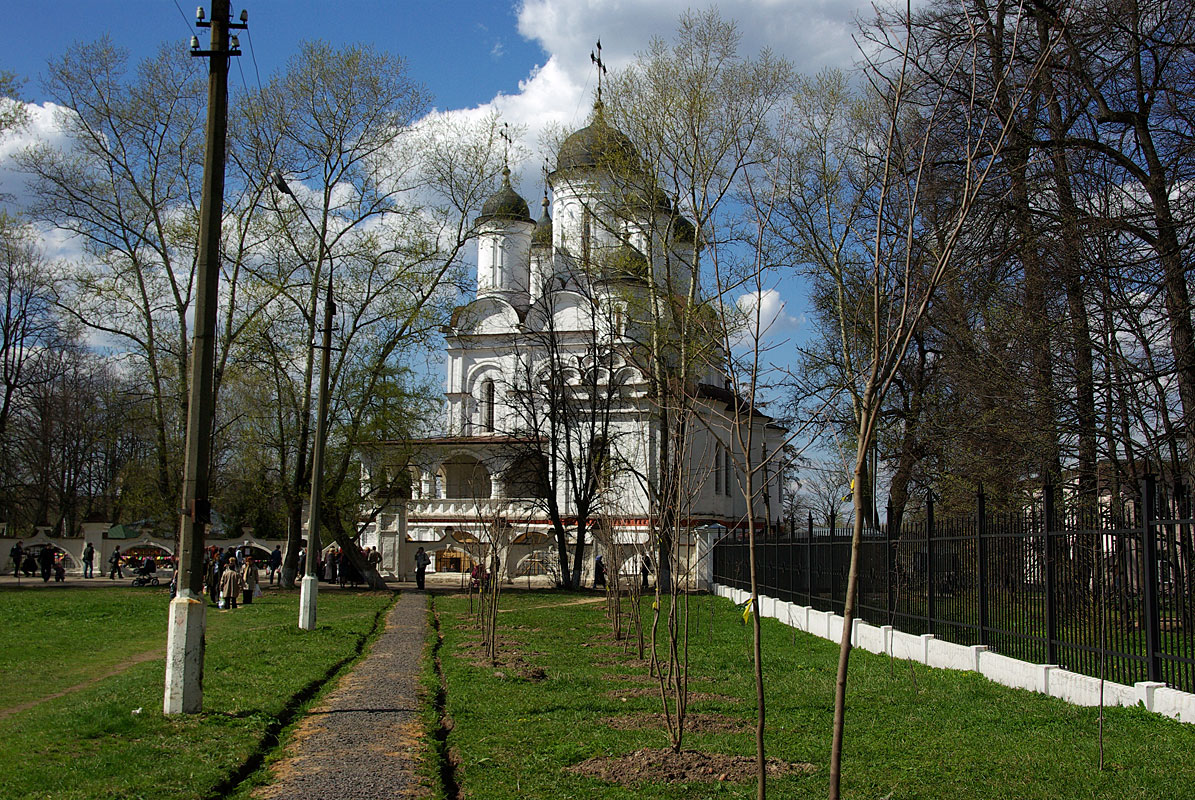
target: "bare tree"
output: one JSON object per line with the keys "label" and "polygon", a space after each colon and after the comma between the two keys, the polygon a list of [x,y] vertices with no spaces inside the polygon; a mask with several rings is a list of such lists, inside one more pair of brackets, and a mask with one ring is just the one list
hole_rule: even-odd
{"label": "bare tree", "polygon": [[[708,463],[716,451],[749,455],[735,460],[749,499],[746,526],[751,527],[760,490],[773,482],[760,479],[774,454],[757,461],[761,441],[748,431],[743,442],[733,442],[733,424],[710,423],[709,416],[736,416],[755,399],[744,401],[724,383],[728,357],[723,299],[762,288],[750,281],[754,256],[732,266],[735,239],[746,236],[748,251],[756,236],[750,220],[736,219],[735,204],[747,195],[744,186],[774,158],[774,125],[791,93],[791,65],[766,51],[748,57],[739,53],[740,37],[734,25],[713,11],[682,14],[674,41],[655,40],[636,62],[610,81],[610,114],[633,143],[634,158],[622,166],[622,177],[636,186],[633,196],[652,199],[664,211],[651,217],[652,252],[662,254],[643,304],[643,317],[657,322],[643,329],[639,351],[654,407],[652,423],[658,438],[655,473],[645,477],[652,503],[652,527],[657,559],[657,612],[666,618],[661,680],[666,716],[671,704],[670,734],[674,749],[680,747],[687,701],[688,641],[687,577],[675,576],[682,544],[691,536],[689,515],[706,479],[694,465]],[[756,637],[758,798],[765,796],[764,780],[762,654]],[[711,295],[702,293],[706,279],[714,285]],[[723,451],[713,447],[720,438]]]}
{"label": "bare tree", "polygon": [[[600,256],[580,267],[568,284],[549,281],[535,301],[528,319],[528,332],[516,353],[517,370],[512,384],[503,388],[513,413],[509,422],[511,443],[505,446],[511,463],[536,475],[533,495],[551,523],[565,588],[580,588],[587,546],[614,477],[623,467],[620,460],[634,372],[622,352],[617,322],[622,296],[607,294],[611,282],[619,279]],[[576,327],[559,319],[558,308],[561,303],[576,304]]]}
{"label": "bare tree", "polygon": [[[862,287],[858,326],[865,333],[868,345],[858,371],[858,428],[852,474],[856,487],[866,483],[868,458],[886,397],[935,292],[949,277],[959,244],[984,187],[1003,154],[1011,124],[1042,61],[1037,60],[1007,105],[1003,96],[980,93],[978,82],[969,79],[983,30],[968,18],[963,29],[970,32],[970,46],[961,46],[944,66],[946,73],[929,84],[911,81],[910,56],[917,41],[912,12],[908,7],[900,18],[876,23],[874,40],[883,45],[872,57],[867,74],[883,101],[885,133],[876,139],[882,163],[875,187],[873,244]],[[857,491],[853,493],[854,523],[836,685],[829,796],[835,800],[840,796],[847,678],[858,584],[858,560],[867,512],[865,494]],[[935,134],[943,116],[942,103],[950,97],[952,119],[966,119],[968,125],[955,125],[950,161],[941,160]],[[972,86],[972,94],[960,105],[942,86]],[[937,176],[947,163],[951,180],[947,194]],[[1009,13],[1008,25],[1025,25],[1025,16]],[[931,234],[927,240],[921,234],[924,225]],[[1002,78],[1013,77],[1009,69]]]}
{"label": "bare tree", "polygon": [[[245,173],[266,176],[279,169],[294,180],[294,198],[268,194],[270,237],[256,277],[278,293],[253,330],[262,378],[274,388],[281,409],[271,422],[280,488],[288,506],[288,547],[283,569],[284,586],[294,583],[304,499],[311,476],[307,453],[312,427],[314,353],[307,344],[316,337],[317,301],[328,281],[334,281],[338,328],[330,383],[334,458],[324,481],[329,528],[343,544],[359,534],[349,486],[364,435],[379,434],[374,403],[402,373],[400,368],[413,345],[425,341],[446,316],[451,297],[444,284],[460,268],[465,246],[473,234],[467,222],[496,170],[494,118],[469,126],[434,117],[415,125],[428,106],[424,90],[410,79],[402,59],[357,45],[337,50],[323,43],[307,43],[280,76],[247,104],[243,124],[247,138],[239,159]],[[376,586],[380,581],[365,564],[357,564]],[[398,427],[387,438],[411,434]]]}

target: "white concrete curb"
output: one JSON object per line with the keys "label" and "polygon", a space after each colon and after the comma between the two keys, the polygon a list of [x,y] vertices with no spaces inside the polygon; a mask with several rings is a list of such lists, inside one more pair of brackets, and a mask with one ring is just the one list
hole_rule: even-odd
{"label": "white concrete curb", "polygon": [[[1029,663],[991,652],[983,645],[965,646],[940,640],[931,634],[913,635],[896,630],[890,626],[875,626],[857,619],[853,623],[852,646],[876,653],[914,661],[933,667],[977,672],[999,684],[1046,694],[1079,706],[1096,706],[1100,704],[1100,679],[1064,670],[1056,665]],[[1195,694],[1179,691],[1157,682],[1139,682],[1131,686],[1105,681],[1103,685],[1104,706],[1130,706],[1141,704],[1148,710],[1187,723],[1195,723]],[[841,640],[843,618],[839,615],[760,595],[761,616],[776,619],[801,631],[836,642]],[[738,604],[747,602],[749,592],[714,583],[714,594]]]}

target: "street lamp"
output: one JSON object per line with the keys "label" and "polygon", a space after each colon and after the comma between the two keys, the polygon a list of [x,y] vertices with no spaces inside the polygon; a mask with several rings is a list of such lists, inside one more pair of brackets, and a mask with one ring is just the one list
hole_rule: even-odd
{"label": "street lamp", "polygon": [[301,582],[299,629],[312,630],[316,627],[318,583],[315,570],[317,557],[321,548],[320,527],[324,456],[329,408],[329,384],[332,323],[335,310],[333,298],[332,263],[324,232],[314,224],[304,207],[293,194],[280,171],[274,171],[272,185],[284,194],[291,196],[306,221],[320,239],[320,261],[328,260],[328,277],[324,310],[324,325],[322,333],[320,379],[317,406],[316,431],[313,451],[311,491],[309,506],[308,539],[305,574]]}

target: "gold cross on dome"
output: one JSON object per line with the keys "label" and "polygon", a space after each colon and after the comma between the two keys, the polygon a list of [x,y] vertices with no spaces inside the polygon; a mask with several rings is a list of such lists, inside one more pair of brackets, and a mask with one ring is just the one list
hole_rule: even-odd
{"label": "gold cross on dome", "polygon": [[602,76],[608,72],[601,56],[602,46],[599,38],[596,43],[596,55],[592,50],[590,55],[591,61],[597,68],[598,85],[597,92],[597,100],[600,105],[602,98]]}

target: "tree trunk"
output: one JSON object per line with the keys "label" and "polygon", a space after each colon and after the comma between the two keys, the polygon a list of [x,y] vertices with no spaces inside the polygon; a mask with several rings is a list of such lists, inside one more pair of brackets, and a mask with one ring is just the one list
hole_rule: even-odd
{"label": "tree trunk", "polygon": [[[842,765],[842,747],[845,725],[845,701],[849,661],[852,648],[852,633],[858,585],[859,557],[863,528],[862,497],[856,493],[853,500],[855,514],[851,542],[851,553],[844,604],[843,621],[836,678],[829,796],[830,800],[839,800]],[[868,437],[861,435],[854,473],[856,482],[860,479],[865,468],[864,454]],[[866,398],[861,405],[862,413],[860,431],[870,429],[870,403]]]}

